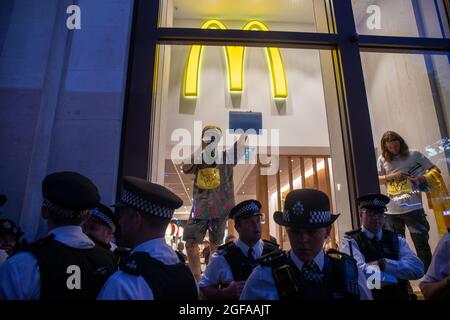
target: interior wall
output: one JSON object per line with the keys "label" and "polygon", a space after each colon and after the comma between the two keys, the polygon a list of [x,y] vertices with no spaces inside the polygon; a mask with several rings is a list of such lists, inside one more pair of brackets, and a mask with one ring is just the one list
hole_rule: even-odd
{"label": "interior wall", "polygon": [[171,51],[171,59],[168,104],[165,108],[167,113],[167,124],[166,131],[167,145],[175,144],[169,141],[171,133],[178,128],[186,128],[193,136],[195,120],[202,120],[204,124],[211,123],[216,124],[224,128],[228,128],[228,111],[250,111],[263,113],[263,128],[268,130],[275,129],[280,129],[280,146],[312,146],[325,147],[329,146],[324,98],[318,50],[306,50],[280,49],[285,66],[288,89],[288,98],[284,101],[275,101],[272,95],[270,75],[264,50],[260,48],[247,48],[246,52],[244,72],[244,89],[242,94],[231,94],[228,89],[227,71],[224,51],[223,47],[204,47],[201,59],[199,89],[199,94],[196,99],[183,97],[182,88],[185,66],[189,50],[188,46],[172,46]]}

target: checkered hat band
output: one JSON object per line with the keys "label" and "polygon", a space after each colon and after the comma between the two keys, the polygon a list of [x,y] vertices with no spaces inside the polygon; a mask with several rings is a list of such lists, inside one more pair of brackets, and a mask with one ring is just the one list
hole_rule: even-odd
{"label": "checkered hat band", "polygon": [[8,231],[14,233],[15,235],[18,231],[18,228],[13,226],[10,222],[6,221],[5,220],[1,226],[0,224],[0,230]]}
{"label": "checkered hat band", "polygon": [[91,210],[91,216],[96,219],[99,220],[104,223],[110,228],[113,230],[115,230],[115,226],[112,220],[106,215],[95,208]]}
{"label": "checkered hat band", "polygon": [[328,223],[331,221],[332,213],[329,211],[311,211],[310,214],[309,219],[309,223],[313,224],[317,224]]}
{"label": "checkered hat band", "polygon": [[251,203],[246,205],[241,208],[240,209],[235,215],[237,217],[238,217],[243,214],[250,213],[260,212],[260,210],[258,206],[254,203]]}
{"label": "checkered hat band", "polygon": [[64,208],[59,205],[52,202],[47,199],[44,199],[43,204],[54,214],[62,218],[69,218],[69,219],[73,218],[77,218],[81,216],[82,211],[75,211],[67,209]]}
{"label": "checkered hat band", "polygon": [[144,199],[141,197],[129,191],[125,190],[120,201],[141,211],[145,213],[161,217],[162,218],[166,218],[171,219],[175,210],[169,208],[160,206],[149,201]]}

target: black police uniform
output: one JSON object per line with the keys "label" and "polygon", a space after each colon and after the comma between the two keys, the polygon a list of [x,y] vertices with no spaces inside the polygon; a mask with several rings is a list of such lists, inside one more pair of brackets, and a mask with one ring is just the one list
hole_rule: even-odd
{"label": "black police uniform", "polygon": [[331,250],[325,254],[324,267],[322,271],[323,279],[321,282],[314,282],[306,279],[301,271],[300,271],[289,257],[289,254],[283,251],[277,251],[265,256],[261,257],[260,262],[262,266],[271,267],[280,300],[359,300],[358,277],[358,270],[353,258],[347,255],[333,250]]}
{"label": "black police uniform", "polygon": [[[181,260],[178,255],[179,262],[174,264],[166,264],[150,255],[149,252],[134,250],[134,252],[121,261],[119,268],[122,272],[135,276],[139,276],[143,278],[150,289],[154,300],[195,300],[198,298],[197,287],[193,275],[183,260]],[[126,207],[134,209],[142,214],[151,215],[166,220],[170,220],[174,214],[174,210],[178,208],[182,205],[182,200],[168,189],[162,186],[134,177],[124,177],[123,182],[124,191],[120,200],[115,207]],[[99,299],[121,298],[120,292],[115,295],[117,281],[139,281],[139,278],[135,278],[123,277],[123,280],[119,274],[115,279],[111,279],[106,284],[99,297]],[[176,253],[172,250],[168,252],[167,245],[158,244],[161,253],[169,253],[177,257]],[[139,292],[134,292],[132,299],[147,299],[147,296],[141,296]]]}
{"label": "black police uniform", "polygon": [[[246,281],[255,267],[259,264],[255,259],[252,259],[245,255],[239,247],[232,241],[223,245],[218,248],[218,254],[223,256],[227,262],[231,270],[234,281]],[[228,218],[236,220],[252,216],[261,216],[261,202],[252,199],[241,202],[231,209]],[[263,240],[263,250],[262,255],[265,255],[273,251],[278,249],[278,245],[267,240]]]}
{"label": "black police uniform", "polygon": [[[324,254],[324,264],[322,270],[318,268],[312,273],[308,273],[308,277],[303,269],[299,270],[290,256],[291,252],[277,251],[260,258],[261,265],[260,275],[266,274],[263,270],[269,266],[279,299],[284,300],[298,299],[303,300],[358,300],[360,296],[357,265],[354,259],[347,255],[333,250]],[[330,213],[330,206],[328,196],[321,191],[309,189],[292,190],[287,196],[285,202],[285,212],[274,212],[274,219],[277,224],[288,227],[306,229],[312,229],[328,227],[340,216]],[[241,299],[260,299],[265,297],[264,293],[251,290],[252,286],[258,286],[258,277],[250,278],[243,291]],[[308,264],[304,263],[303,268]],[[266,283],[270,280],[266,279]]]}
{"label": "black police uniform", "polygon": [[[399,260],[399,243],[397,234],[388,230],[383,230],[381,240],[374,241],[366,236],[362,229],[358,229],[346,233],[347,236],[355,241],[366,262],[371,262],[380,260],[384,258],[395,260]],[[380,289],[375,289],[371,291],[375,300],[409,300],[408,285],[408,281],[406,280],[398,279],[398,284],[383,287]]]}
{"label": "black police uniform", "polygon": [[15,239],[16,243],[14,247],[12,248],[12,252],[9,253],[9,257],[13,255],[20,250],[21,243],[20,242],[20,238],[23,234],[23,233],[19,227],[12,221],[8,219],[0,219],[0,236],[7,235],[7,234],[12,235]]}
{"label": "black police uniform", "polygon": [[[391,231],[383,229],[381,238],[379,241],[375,236],[372,240],[368,238],[361,228],[357,229],[346,233],[346,236],[356,242],[360,251],[364,257],[365,262],[382,261],[384,258],[398,261],[400,249],[398,236],[399,235]],[[409,284],[408,280],[398,279],[398,284],[395,285],[385,286],[380,289],[373,289],[372,293],[375,300],[409,300],[409,294],[408,290]],[[373,208],[385,212],[387,209],[386,205],[391,201],[387,196],[380,194],[368,194],[358,198],[359,208]],[[383,265],[381,264],[381,269],[383,269]]]}
{"label": "black police uniform", "polygon": [[[31,252],[36,259],[39,266],[40,278],[40,300],[94,300],[108,277],[116,269],[114,261],[108,251],[98,246],[87,249],[73,248],[53,239],[51,235],[34,243],[24,246],[21,250]],[[42,188],[44,200],[44,205],[48,208],[50,215],[56,217],[61,222],[79,217],[82,211],[95,207],[100,199],[96,186],[87,178],[79,174],[71,172],[62,172],[48,175],[43,182]],[[67,283],[69,274],[67,272],[69,266],[79,266],[81,285],[80,289],[70,289]]]}
{"label": "black police uniform", "polygon": [[[259,261],[250,259],[248,256],[244,255],[242,251],[234,242],[231,241],[223,245],[218,248],[218,254],[223,256],[229,265],[233,276],[233,281],[246,281],[255,267],[259,265]],[[278,245],[266,240],[263,240],[264,245],[262,255],[266,255],[278,249]],[[221,286],[225,286],[227,284],[221,284]]]}

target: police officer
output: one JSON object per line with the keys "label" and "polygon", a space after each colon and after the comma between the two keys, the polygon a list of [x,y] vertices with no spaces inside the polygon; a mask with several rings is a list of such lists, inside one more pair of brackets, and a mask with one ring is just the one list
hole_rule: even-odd
{"label": "police officer", "polygon": [[29,246],[6,261],[0,271],[0,299],[54,300],[69,299],[73,300],[90,299],[95,299],[109,273],[113,272],[115,267],[114,263],[107,251],[95,245],[93,241],[82,232],[81,223],[89,218],[89,209],[96,207],[99,203],[100,197],[96,186],[87,178],[77,173],[71,172],[61,172],[48,175],[44,180],[42,185],[43,201],[41,212],[43,217],[47,222],[49,233],[47,237]]}
{"label": "police officer", "polygon": [[12,221],[8,219],[0,219],[0,250],[3,250],[10,257],[15,251],[19,243],[20,238],[23,234],[19,227]]}
{"label": "police officer", "polygon": [[122,259],[129,255],[131,249],[124,247],[118,247],[114,241],[113,243],[113,237],[117,238],[119,226],[118,221],[118,216],[108,207],[100,203],[96,208],[92,209],[90,217],[87,221],[82,224],[83,232],[87,234],[98,246],[102,247],[111,252],[111,255],[118,266]]}
{"label": "police officer", "polygon": [[[23,232],[20,232],[20,228],[17,227],[13,221],[6,219],[0,219],[0,265],[16,250],[19,242],[19,239]],[[6,203],[8,199],[4,194],[0,194],[0,207]]]}
{"label": "police officer", "polygon": [[323,249],[324,244],[331,231],[331,225],[339,216],[331,213],[329,200],[327,195],[321,191],[309,189],[301,189],[290,191],[286,198],[284,212],[274,212],[274,219],[276,223],[286,227],[291,248],[289,252],[276,251],[261,258],[261,265],[256,267],[246,283],[240,300],[270,300],[289,299],[312,300],[345,299],[371,299],[371,294],[365,285],[365,280],[363,274],[359,273],[355,261],[350,256],[336,252],[326,254]]}
{"label": "police officer", "polygon": [[342,250],[355,258],[360,269],[368,277],[376,272],[380,271],[380,288],[374,288],[372,292],[375,300],[409,300],[408,285],[408,280],[418,279],[423,276],[424,270],[423,263],[409,247],[405,239],[390,231],[383,229],[384,221],[384,216],[390,199],[386,196],[381,194],[368,194],[358,198],[360,219],[363,227],[346,233]]}
{"label": "police officer", "polygon": [[90,219],[83,223],[82,227],[84,232],[97,244],[109,250],[114,251],[117,247],[112,241],[113,236],[117,230],[118,224],[118,219],[115,213],[109,208],[103,204],[99,204],[96,208],[91,209]]}
{"label": "police officer", "polygon": [[426,300],[450,300],[450,228],[440,240],[433,255],[432,261],[425,276],[422,279],[420,283],[420,288]]}
{"label": "police officer", "polygon": [[278,248],[278,246],[267,241],[261,241],[261,204],[256,200],[246,200],[233,207],[229,214],[229,218],[235,220],[235,228],[239,235],[238,239],[227,243],[219,247],[219,250],[212,255],[210,262],[206,268],[202,278],[199,283],[200,293],[207,299],[238,299],[244,286],[245,282],[254,268],[257,264],[257,260],[264,254],[270,253]]}
{"label": "police officer", "polygon": [[175,210],[182,205],[182,200],[168,189],[164,187],[136,177],[124,177],[123,182],[124,191],[120,200],[116,205],[119,210],[119,222],[121,230],[121,237],[119,244],[133,248],[131,255],[121,261],[118,271],[109,278],[97,298],[101,300],[165,300],[176,299],[180,300],[197,299],[197,287],[193,276],[190,270],[171,247],[165,243],[165,232]]}

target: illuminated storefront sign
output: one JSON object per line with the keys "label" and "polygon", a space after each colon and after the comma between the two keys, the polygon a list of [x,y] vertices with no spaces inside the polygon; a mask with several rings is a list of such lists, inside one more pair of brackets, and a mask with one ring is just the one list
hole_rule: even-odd
{"label": "illuminated storefront sign", "polygon": [[[244,60],[245,56],[245,47],[241,46],[226,46],[225,51],[228,69],[229,90],[233,93],[238,93],[242,92],[243,88]],[[279,48],[265,48],[272,82],[273,92],[274,98],[286,98],[288,95],[288,90],[284,65]],[[184,84],[183,92],[186,97],[198,97],[198,92],[199,73],[200,59],[203,45],[193,45],[190,50],[185,71]],[[258,21],[251,21],[244,26],[242,30],[268,31],[267,26]],[[217,29],[226,30],[227,28],[223,23],[217,20],[209,20],[202,25],[201,29]]]}

